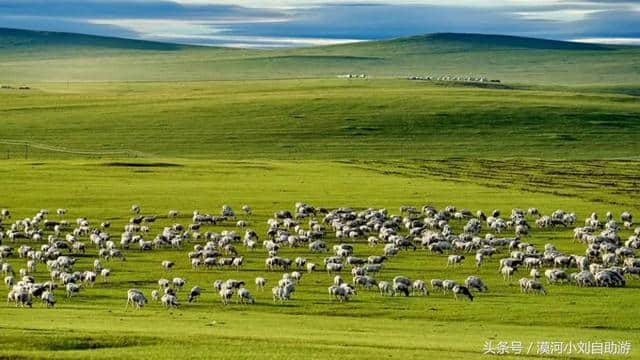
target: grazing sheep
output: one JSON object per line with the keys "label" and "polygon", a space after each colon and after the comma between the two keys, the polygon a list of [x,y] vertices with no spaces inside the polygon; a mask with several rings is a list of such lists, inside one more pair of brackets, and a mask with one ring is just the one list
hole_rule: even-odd
{"label": "grazing sheep", "polygon": [[395,296],[399,293],[401,293],[408,297],[410,293],[410,286],[403,282],[393,283],[393,291]]}
{"label": "grazing sheep", "polygon": [[234,293],[233,290],[225,287],[223,287],[219,292],[219,294],[221,298],[221,300],[224,305],[228,305]]}
{"label": "grazing sheep", "polygon": [[130,304],[136,307],[136,309],[140,309],[148,302],[146,298],[142,292],[140,290],[136,289],[129,289],[127,293],[127,302],[125,308],[126,311],[129,305]]}
{"label": "grazing sheep", "polygon": [[134,205],[131,206],[131,212],[137,214],[139,214],[141,210],[139,205],[134,204]]}
{"label": "grazing sheep", "polygon": [[178,277],[176,277],[172,279],[172,283],[175,289],[178,290],[179,290],[185,285],[186,281],[185,279]]}
{"label": "grazing sheep", "polygon": [[108,268],[103,268],[100,273],[101,277],[103,278],[103,282],[108,282],[108,280],[111,274],[111,270]]}
{"label": "grazing sheep", "polygon": [[488,291],[488,287],[487,286],[482,280],[482,279],[476,276],[468,276],[465,281],[465,285],[466,287],[471,289],[475,289],[480,292],[487,291]]}
{"label": "grazing sheep", "polygon": [[306,264],[307,272],[310,273],[316,270],[316,266],[317,267],[315,263],[308,263]]}
{"label": "grazing sheep", "polygon": [[343,269],[343,265],[339,263],[327,263],[326,266],[326,272],[330,274],[334,272],[341,272]]}
{"label": "grazing sheep", "polygon": [[190,294],[188,300],[189,303],[193,302],[198,300],[198,299],[201,294],[202,290],[199,286],[195,286],[191,289]]}
{"label": "grazing sheep", "polygon": [[587,270],[583,270],[583,271],[575,273],[570,274],[571,279],[575,282],[578,287],[592,287],[597,285],[595,277],[591,272]]}
{"label": "grazing sheep", "polygon": [[341,302],[347,301],[351,298],[349,297],[354,294],[354,289],[353,289],[347,284],[341,284],[340,286],[334,285],[328,287],[328,292],[331,297],[334,298],[334,297]]}
{"label": "grazing sheep", "polygon": [[380,294],[383,296],[387,294],[393,295],[395,294],[390,283],[386,281],[381,281],[378,283],[379,291],[380,289]]}
{"label": "grazing sheep", "polygon": [[294,261],[298,269],[304,268],[307,263],[307,259],[302,257],[297,257]]}
{"label": "grazing sheep", "polygon": [[156,302],[160,300],[160,296],[158,290],[152,290],[151,295],[153,301],[157,301]]}
{"label": "grazing sheep", "polygon": [[451,255],[448,257],[447,266],[447,267],[451,266],[455,267],[459,265],[462,266],[465,257],[460,255]]}
{"label": "grazing sheep", "polygon": [[67,297],[70,298],[75,294],[79,293],[81,286],[71,282],[69,283],[67,283],[65,288],[66,288]]}
{"label": "grazing sheep", "polygon": [[537,280],[538,279],[541,277],[541,274],[539,270],[534,268],[530,272],[530,277]]}
{"label": "grazing sheep", "polygon": [[251,304],[255,303],[255,300],[249,291],[245,288],[240,288],[238,291],[238,301],[242,304],[248,303]]}
{"label": "grazing sheep", "polygon": [[440,279],[432,279],[430,282],[433,290],[436,291],[436,289],[439,289],[445,292],[443,285],[443,281]]}
{"label": "grazing sheep", "polygon": [[474,297],[468,288],[464,286],[459,285],[455,285],[452,289],[453,294],[455,299],[458,300],[458,295],[462,295],[468,297],[470,301],[473,301]]}
{"label": "grazing sheep", "polygon": [[48,291],[44,291],[41,295],[40,299],[41,297],[42,302],[46,304],[47,308],[52,307],[54,307],[56,303],[56,300],[54,295],[53,292]]}
{"label": "grazing sheep", "polygon": [[423,295],[429,295],[429,292],[427,287],[424,281],[422,280],[415,280],[412,284],[412,291],[415,295],[415,293],[420,293]]}
{"label": "grazing sheep", "polygon": [[158,280],[158,285],[161,290],[168,288],[170,285],[170,281],[167,279],[166,279],[163,278]]}
{"label": "grazing sheep", "polygon": [[177,298],[174,294],[166,293],[161,298],[161,302],[164,308],[177,308],[181,305],[180,304]]}
{"label": "grazing sheep", "polygon": [[503,268],[502,266],[501,272],[503,276],[503,280],[506,281],[510,281],[512,277],[516,270],[514,267],[508,266],[504,266]]}
{"label": "grazing sheep", "polygon": [[167,260],[163,260],[161,264],[164,271],[168,271],[172,269],[175,265],[175,262]]}
{"label": "grazing sheep", "polygon": [[560,282],[560,283],[569,281],[569,277],[563,270],[557,269],[549,269],[544,272],[548,284],[554,284]]}

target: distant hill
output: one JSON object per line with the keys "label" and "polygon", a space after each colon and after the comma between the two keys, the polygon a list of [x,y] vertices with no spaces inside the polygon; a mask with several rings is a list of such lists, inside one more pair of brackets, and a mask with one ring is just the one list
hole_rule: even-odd
{"label": "distant hill", "polygon": [[589,44],[499,35],[440,33],[386,40],[318,47],[271,50],[253,50],[181,45],[156,42],[76,34],[7,29],[0,29],[0,82],[79,81],[148,81],[264,79],[331,77],[347,73],[366,73],[373,77],[403,77],[409,75],[476,75],[489,77],[512,83],[539,84],[593,85],[640,84],[640,47]]}
{"label": "distant hill", "polygon": [[64,47],[79,48],[98,48],[119,49],[142,50],[151,50],[174,51],[186,48],[189,46],[174,44],[149,41],[90,35],[60,32],[35,31],[15,29],[0,28],[0,50],[22,51],[27,50],[33,51],[39,48],[47,48],[52,49]]}

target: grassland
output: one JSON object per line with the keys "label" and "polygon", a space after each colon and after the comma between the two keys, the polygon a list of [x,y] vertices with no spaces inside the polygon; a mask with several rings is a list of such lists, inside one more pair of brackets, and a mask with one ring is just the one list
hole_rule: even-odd
{"label": "grassland", "polygon": [[[223,204],[250,204],[256,213],[246,218],[263,238],[268,216],[301,200],[318,206],[387,207],[394,214],[400,205],[433,205],[486,210],[537,207],[545,214],[559,208],[578,213],[580,223],[591,211],[640,214],[639,78],[637,48],[606,47],[506,38],[437,35],[383,42],[308,49],[258,51],[201,48],[119,40],[15,32],[0,37],[0,79],[12,85],[30,85],[31,90],[0,90],[0,140],[48,147],[0,144],[0,208],[11,208],[15,219],[29,217],[42,208],[69,208],[68,220],[85,215],[95,224],[110,219],[114,238],[129,218],[130,204],[140,203],[144,214],[165,214],[171,208],[186,214],[175,221],[188,224],[190,211],[218,212]],[[289,304],[272,304],[270,292],[255,292],[257,304],[222,306],[211,288],[215,279],[237,278],[250,282],[264,274],[273,285],[282,274],[264,271],[264,250],[240,250],[248,262],[242,271],[192,270],[184,250],[126,251],[127,261],[109,262],[114,274],[109,283],[99,283],[67,301],[60,289],[55,309],[0,306],[0,358],[113,359],[137,358],[332,359],[393,358],[480,359],[485,341],[521,341],[526,345],[540,341],[632,341],[632,358],[640,358],[637,303],[640,280],[630,279],[626,288],[612,289],[550,285],[548,297],[521,294],[515,283],[507,283],[496,273],[498,256],[478,272],[491,288],[470,303],[442,295],[382,298],[377,292],[363,291],[344,305],[330,300],[325,290],[332,278],[322,271],[305,276]],[[197,284],[207,289],[199,302],[168,311],[153,302],[140,311],[123,311],[127,288],[137,287],[149,293],[160,277],[185,276],[188,288]],[[445,257],[420,250],[395,256],[376,278],[386,281],[401,273],[419,279],[452,278],[461,281],[475,272],[470,258],[462,269],[447,271]],[[366,72],[383,78],[416,73],[474,73],[509,80],[497,86],[419,82],[387,78],[364,80],[326,78],[343,72]],[[566,253],[582,253],[585,246],[572,241],[572,229],[536,230],[526,240],[540,247],[550,242]],[[305,248],[282,249],[283,257],[305,256],[319,263],[323,255],[310,255]],[[97,251],[92,247],[86,256],[79,256],[77,269],[89,269]],[[359,240],[355,242],[357,256],[382,253]],[[170,274],[163,273],[159,263],[169,258],[178,264]],[[151,228],[153,236],[174,220],[162,218]],[[218,232],[235,228],[230,222],[203,229]],[[575,354],[555,357],[593,359],[601,357]],[[35,276],[39,281],[48,278],[43,265]],[[9,258],[16,269],[24,266],[22,259]],[[125,150],[130,156],[104,154]],[[460,232],[463,222],[454,221],[454,229]],[[330,245],[339,242],[329,233]],[[231,81],[179,81],[235,79]]]}
{"label": "grassland", "polygon": [[[134,286],[149,292],[162,274],[159,261],[172,258],[178,265],[168,276],[185,276],[191,286],[198,284],[210,290],[215,279],[238,278],[248,281],[264,273],[272,284],[281,274],[263,271],[263,251],[241,251],[249,259],[243,271],[192,271],[184,251],[159,250],[149,253],[127,252],[128,260],[109,263],[115,272],[110,283],[89,288],[68,302],[60,291],[56,309],[0,307],[2,335],[0,356],[67,358],[129,358],[143,352],[154,358],[200,357],[275,358],[282,356],[304,356],[310,358],[416,357],[479,358],[484,341],[580,341],[629,340],[637,344],[637,317],[633,311],[640,282],[632,280],[626,289],[579,289],[573,286],[550,286],[548,297],[522,295],[515,284],[504,283],[496,272],[496,258],[478,273],[489,283],[491,292],[479,295],[474,303],[455,301],[449,296],[434,293],[430,297],[382,298],[376,293],[363,291],[351,302],[338,305],[325,294],[331,278],[322,272],[306,276],[290,304],[272,305],[269,292],[256,292],[258,303],[253,306],[222,306],[209,290],[200,303],[168,311],[153,303],[141,311],[124,312],[124,292]],[[518,164],[505,164],[494,172],[495,178],[476,183],[473,176],[444,176],[438,169],[480,170],[473,162],[445,164],[434,162],[408,164],[433,168],[419,174],[404,170],[407,164],[354,164],[323,161],[232,161],[174,160],[171,164],[165,159],[145,167],[119,162],[88,160],[28,162],[4,160],[0,173],[3,183],[0,205],[14,209],[15,217],[25,217],[42,207],[68,206],[70,219],[84,214],[94,221],[110,219],[117,229],[127,221],[130,203],[139,202],[146,214],[161,214],[174,207],[187,214],[193,209],[215,211],[225,202],[237,208],[245,202],[252,204],[257,213],[248,219],[261,234],[266,230],[265,219],[276,209],[290,208],[293,202],[302,200],[323,206],[385,206],[395,210],[400,204],[433,204],[440,207],[450,204],[476,209],[484,209],[538,206],[546,213],[558,207],[576,211],[583,218],[589,211],[638,211],[637,206],[617,205],[629,201],[637,205],[638,193],[612,195],[608,201],[549,193],[532,183],[500,183],[522,167]],[[460,280],[475,272],[470,264],[455,272],[445,269],[445,257],[420,250],[399,254],[378,277],[385,280],[402,273],[417,278],[451,277]],[[563,251],[578,252],[584,247],[571,241],[571,229],[551,231],[536,230],[529,240],[539,246],[552,241]],[[537,174],[541,178],[548,176],[570,193],[573,184],[600,181],[599,177],[577,173],[559,181],[551,174],[564,166],[555,163]],[[638,163],[598,163],[612,173],[625,174]],[[609,173],[612,193],[628,189],[621,179]],[[380,252],[359,241],[355,253],[362,256]],[[92,248],[87,256],[80,257],[78,269],[89,267],[96,254]],[[305,249],[284,249],[283,256],[309,255]],[[206,229],[217,231],[234,228],[232,223]],[[153,229],[158,229],[170,220],[161,220]],[[322,254],[309,258],[320,262]],[[21,261],[10,259],[18,267]],[[46,277],[43,270],[36,276]],[[330,244],[337,241],[329,235]]]}
{"label": "grassland", "polygon": [[[128,149],[143,152],[156,157],[181,157],[215,159],[429,159],[460,158],[475,159],[534,158],[551,160],[570,159],[639,159],[640,103],[635,95],[600,92],[596,89],[536,88],[481,88],[461,84],[420,82],[403,80],[367,80],[319,79],[312,80],[151,83],[36,84],[28,91],[8,90],[0,91],[0,140],[16,140],[47,144],[78,150],[99,151]],[[0,148],[0,157],[16,157],[6,151],[23,151],[19,148]]]}

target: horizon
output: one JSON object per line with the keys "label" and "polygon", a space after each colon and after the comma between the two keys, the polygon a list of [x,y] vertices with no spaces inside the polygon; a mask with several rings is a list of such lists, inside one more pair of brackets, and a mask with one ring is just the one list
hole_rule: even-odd
{"label": "horizon", "polygon": [[272,1],[144,0],[125,1],[121,0],[0,0],[0,18],[4,27],[25,30],[74,33],[180,44],[242,48],[281,48],[339,44],[390,39],[436,33],[468,33],[505,35],[578,42],[620,45],[640,45],[640,1],[549,0],[539,1],[534,5],[518,0],[500,0],[464,1],[455,6],[445,5],[433,0],[406,1],[294,1],[286,0]]}

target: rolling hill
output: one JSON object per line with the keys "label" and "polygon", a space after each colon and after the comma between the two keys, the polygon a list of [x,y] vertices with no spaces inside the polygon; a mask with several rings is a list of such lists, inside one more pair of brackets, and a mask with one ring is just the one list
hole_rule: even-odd
{"label": "rolling hill", "polygon": [[458,75],[481,75],[513,83],[540,84],[640,84],[640,47],[608,46],[496,35],[441,33],[381,41],[319,47],[271,50],[244,50],[214,47],[202,47],[64,33],[41,32],[0,28],[0,81],[9,82],[92,81],[156,81],[266,79],[335,77],[340,74],[355,72],[368,74],[375,77],[402,77],[409,74]]}

